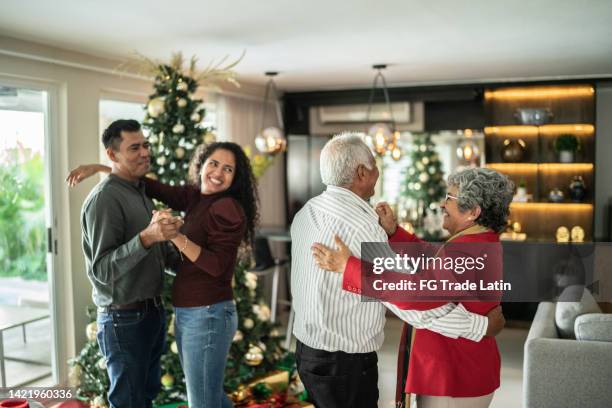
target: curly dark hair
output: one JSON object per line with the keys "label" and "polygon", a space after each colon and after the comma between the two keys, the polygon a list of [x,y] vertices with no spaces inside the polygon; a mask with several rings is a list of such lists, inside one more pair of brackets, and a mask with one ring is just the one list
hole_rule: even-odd
{"label": "curly dark hair", "polygon": [[245,243],[250,244],[255,235],[255,229],[259,221],[259,199],[258,195],[257,182],[253,174],[249,158],[245,154],[241,146],[235,143],[229,142],[217,142],[207,145],[199,145],[196,149],[191,160],[188,175],[188,181],[197,188],[201,188],[200,170],[205,162],[216,150],[221,149],[226,150],[233,153],[236,163],[235,174],[232,183],[227,191],[229,195],[238,201],[244,210],[246,217],[246,233],[244,239]]}

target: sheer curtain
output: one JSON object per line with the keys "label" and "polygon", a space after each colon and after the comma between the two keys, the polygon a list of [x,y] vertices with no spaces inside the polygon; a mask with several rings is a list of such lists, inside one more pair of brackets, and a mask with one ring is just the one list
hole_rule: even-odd
{"label": "sheer curtain", "polygon": [[[219,95],[217,101],[217,134],[219,140],[234,142],[242,146],[250,146],[255,154],[254,140],[261,124],[261,118],[264,106],[263,101],[250,97],[241,97],[230,95]],[[259,181],[259,195],[261,204],[260,211],[261,216],[260,223],[262,227],[285,227],[285,200],[284,167],[283,156],[278,156],[274,164],[270,167]],[[267,112],[273,112],[273,106],[269,106]]]}

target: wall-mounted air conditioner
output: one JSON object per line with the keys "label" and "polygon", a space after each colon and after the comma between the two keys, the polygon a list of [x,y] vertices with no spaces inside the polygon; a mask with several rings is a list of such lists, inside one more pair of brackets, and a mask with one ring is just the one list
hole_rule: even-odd
{"label": "wall-mounted air conditioner", "polygon": [[[388,121],[391,119],[388,107],[385,103],[380,103],[371,105],[371,111],[368,119],[368,104],[346,105],[338,105],[322,106],[318,107],[319,120],[322,124],[333,123],[373,122]],[[411,111],[411,104],[408,102],[397,102],[390,105],[393,112],[393,117],[396,123],[410,123],[412,118]]]}
{"label": "wall-mounted air conditioner", "polygon": [[[369,123],[386,122],[390,120],[387,104],[381,103],[372,105],[372,110],[367,121],[368,104],[319,106],[310,108],[310,133],[314,135],[328,135],[346,131],[366,131]],[[393,116],[398,130],[416,132],[423,131],[424,127],[424,106],[423,102],[396,102],[391,104],[393,111]]]}

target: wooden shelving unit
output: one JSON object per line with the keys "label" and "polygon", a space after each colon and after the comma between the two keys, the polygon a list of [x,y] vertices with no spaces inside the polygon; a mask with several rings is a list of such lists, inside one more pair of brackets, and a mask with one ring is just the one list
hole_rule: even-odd
{"label": "wooden shelving unit", "polygon": [[[554,241],[557,228],[561,226],[571,227],[578,225],[585,230],[585,240],[593,240],[593,219],[595,152],[594,101],[594,89],[591,85],[577,84],[575,85],[499,88],[487,90],[485,94],[485,104],[487,123],[485,130],[485,151],[487,166],[507,175],[518,185],[521,181],[525,183],[528,193],[533,195],[533,201],[524,203],[514,202],[511,206],[511,220],[520,223],[529,240],[542,241]],[[575,154],[575,163],[560,163],[553,146],[557,136],[568,133],[575,135],[580,141],[581,149]],[[516,115],[517,110],[527,108],[545,108],[554,114],[549,122],[540,126],[519,124]],[[502,150],[506,139],[511,140],[522,139],[526,146],[521,162],[503,162]],[[570,201],[569,185],[573,177],[579,175],[583,178],[587,188],[587,195],[580,203]],[[549,192],[555,188],[561,189],[566,196],[562,203],[549,203]]]}

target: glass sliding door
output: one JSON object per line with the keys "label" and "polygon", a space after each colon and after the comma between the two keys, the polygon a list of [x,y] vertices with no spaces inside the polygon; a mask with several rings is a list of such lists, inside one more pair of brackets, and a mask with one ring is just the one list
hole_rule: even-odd
{"label": "glass sliding door", "polygon": [[53,300],[50,288],[54,256],[57,252],[57,245],[52,232],[50,188],[48,124],[48,91],[11,86],[0,82],[0,387],[14,387],[25,385],[55,385],[54,331],[52,313]]}

